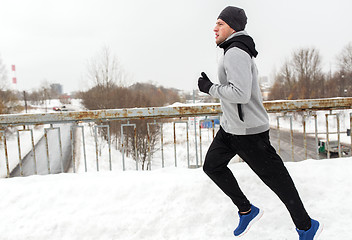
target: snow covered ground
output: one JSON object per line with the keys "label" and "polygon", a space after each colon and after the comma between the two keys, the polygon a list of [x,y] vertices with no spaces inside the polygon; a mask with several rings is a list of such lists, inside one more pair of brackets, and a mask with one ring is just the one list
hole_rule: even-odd
{"label": "snow covered ground", "polygon": [[[142,239],[219,240],[234,239],[232,232],[238,222],[236,210],[231,202],[200,169],[190,169],[169,167],[164,169],[142,172],[130,171],[94,172],[71,174],[73,173],[5,179],[0,179],[0,239],[5,240],[60,240],[64,239],[73,240],[92,239],[107,240],[118,239],[125,240]],[[350,190],[351,181],[352,158],[325,160],[309,160],[296,163],[286,163],[309,213],[312,217],[320,220],[325,226],[320,239],[351,239],[352,220],[352,194]],[[264,240],[286,240],[299,239],[284,205],[277,198],[243,162],[230,165],[242,188],[252,202],[265,210],[263,218],[241,239]]]}

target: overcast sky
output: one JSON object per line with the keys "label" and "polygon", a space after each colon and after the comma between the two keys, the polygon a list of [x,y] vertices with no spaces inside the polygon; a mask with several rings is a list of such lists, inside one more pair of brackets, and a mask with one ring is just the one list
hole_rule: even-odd
{"label": "overcast sky", "polygon": [[352,0],[336,0],[332,1],[316,0],[181,0],[174,1],[164,0],[33,0],[0,0],[0,56],[7,67],[11,78],[11,64],[16,65],[18,83],[16,87],[21,90],[28,90],[39,87],[44,81],[63,84],[65,92],[88,89],[93,84],[86,80],[87,62],[96,56],[104,46],[109,46],[125,69],[130,75],[133,82],[153,82],[159,85],[187,90],[197,89],[197,78],[201,71],[206,71],[213,81],[217,82],[217,62],[220,51],[216,47],[213,29],[218,15],[224,7],[231,5],[244,8],[248,18],[247,31],[255,40],[259,54],[256,60],[260,76],[270,76],[275,69],[279,69],[283,61],[291,55],[294,50],[303,47],[316,47],[323,56],[324,69],[335,68],[336,57],[347,44],[352,41],[352,13]]}

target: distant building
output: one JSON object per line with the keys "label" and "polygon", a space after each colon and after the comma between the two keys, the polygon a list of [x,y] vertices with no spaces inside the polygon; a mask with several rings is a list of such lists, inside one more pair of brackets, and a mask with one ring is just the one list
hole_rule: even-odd
{"label": "distant building", "polygon": [[268,77],[266,76],[261,76],[263,77],[259,77],[259,83],[263,98],[263,100],[268,100],[269,95],[271,88],[271,83]]}
{"label": "distant building", "polygon": [[63,88],[62,84],[55,83],[50,85],[51,90],[59,95],[62,95],[63,93]]}

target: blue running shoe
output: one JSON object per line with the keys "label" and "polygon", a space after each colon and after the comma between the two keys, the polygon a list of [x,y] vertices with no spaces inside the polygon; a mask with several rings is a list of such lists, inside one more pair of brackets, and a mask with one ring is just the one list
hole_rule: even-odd
{"label": "blue running shoe", "polygon": [[239,237],[244,235],[249,230],[252,225],[262,217],[263,213],[263,211],[253,205],[251,205],[251,212],[247,215],[242,215],[239,213],[238,212],[240,219],[239,224],[237,228],[234,231],[234,235]]}
{"label": "blue running shoe", "polygon": [[302,230],[296,229],[299,235],[299,240],[317,240],[317,239],[321,232],[323,228],[323,227],[318,221],[311,219],[311,228],[306,231]]}

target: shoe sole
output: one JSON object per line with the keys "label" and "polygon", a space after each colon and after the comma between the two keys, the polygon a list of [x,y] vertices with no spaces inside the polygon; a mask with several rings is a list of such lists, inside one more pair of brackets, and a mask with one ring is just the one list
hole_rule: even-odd
{"label": "shoe sole", "polygon": [[258,221],[263,216],[264,212],[263,210],[259,209],[259,213],[258,214],[248,225],[244,232],[237,236],[237,237],[241,237],[247,233],[250,229],[252,225]]}
{"label": "shoe sole", "polygon": [[318,240],[318,238],[321,233],[323,229],[324,225],[319,223],[319,226],[317,231],[313,239],[314,240]]}

